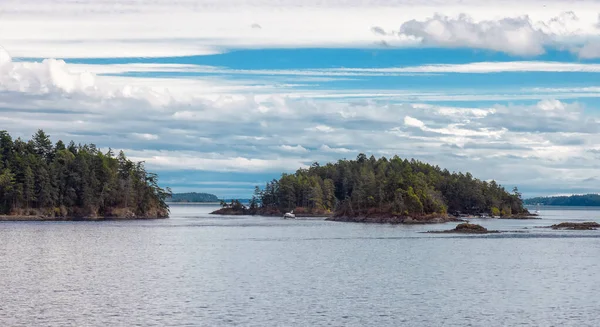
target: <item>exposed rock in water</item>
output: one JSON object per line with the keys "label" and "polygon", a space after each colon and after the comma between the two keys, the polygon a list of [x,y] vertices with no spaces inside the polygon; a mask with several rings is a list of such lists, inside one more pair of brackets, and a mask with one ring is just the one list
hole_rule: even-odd
{"label": "exposed rock in water", "polygon": [[584,222],[580,223],[568,222],[562,222],[564,223],[556,224],[549,227],[556,230],[596,230],[599,226],[600,228],[600,224],[599,224],[595,222]]}
{"label": "exposed rock in water", "polygon": [[476,224],[466,223],[461,223],[451,230],[439,231],[430,231],[427,233],[450,233],[473,234],[483,234],[496,233],[500,233],[499,231],[493,230],[490,231],[482,226]]}
{"label": "exposed rock in water", "polygon": [[225,208],[221,208],[210,213],[210,214],[221,215],[250,215],[250,213],[248,209],[243,208],[231,208],[227,207]]}

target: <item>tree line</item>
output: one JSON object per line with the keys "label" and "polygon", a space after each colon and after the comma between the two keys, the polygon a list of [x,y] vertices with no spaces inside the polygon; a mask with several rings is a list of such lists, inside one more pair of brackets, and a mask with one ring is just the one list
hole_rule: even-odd
{"label": "tree line", "polygon": [[523,202],[516,186],[511,194],[494,181],[487,182],[475,178],[469,173],[452,173],[445,169],[415,160],[400,159],[397,155],[390,159],[384,157],[377,159],[373,156],[369,158],[363,154],[359,154],[356,160],[341,160],[321,166],[317,163],[306,169],[299,169],[293,174],[283,174],[280,179],[269,182],[262,189],[257,186],[249,207],[258,207],[262,209],[275,208],[282,211],[297,209],[320,213],[333,213],[337,215],[354,216],[377,214],[408,215],[447,214],[468,214],[489,213],[495,215],[507,215],[525,213]]}
{"label": "tree line", "polygon": [[132,215],[144,217],[164,217],[168,215],[168,207],[165,201],[171,190],[160,188],[157,175],[146,171],[142,162],[131,162],[121,150],[116,156],[110,148],[106,153],[101,152],[94,144],[75,144],[72,140],[67,146],[60,140],[53,144],[49,136],[41,129],[29,140],[13,139],[7,131],[0,131],[0,214],[25,215],[33,214],[64,217],[71,216],[113,216]]}
{"label": "tree line", "polygon": [[525,204],[532,205],[540,204],[541,205],[571,206],[600,206],[600,194],[586,194],[584,195],[558,196],[544,197],[537,197],[524,200]]}

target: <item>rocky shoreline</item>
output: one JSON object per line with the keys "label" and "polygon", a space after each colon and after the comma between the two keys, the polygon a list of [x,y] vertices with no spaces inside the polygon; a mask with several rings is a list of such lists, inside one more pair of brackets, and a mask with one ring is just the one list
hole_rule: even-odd
{"label": "rocky shoreline", "polygon": [[600,224],[595,222],[584,222],[580,223],[568,222],[564,222],[562,223],[561,223],[546,227],[547,228],[551,228],[555,230],[597,230],[600,226]]}
{"label": "rocky shoreline", "polygon": [[0,215],[0,221],[99,221],[122,220],[147,220],[162,219],[166,219],[169,217],[155,217],[157,216],[147,217],[148,216],[141,217],[137,216],[133,217],[62,217],[40,216],[24,216]]}
{"label": "rocky shoreline", "polygon": [[31,209],[18,211],[8,215],[0,215],[0,221],[93,221],[116,220],[139,220],[162,219],[169,218],[169,211],[165,209],[156,209],[150,210],[144,215],[138,215],[132,210],[128,208],[113,208],[99,215],[96,211],[89,211],[86,213],[69,214],[66,209],[61,212],[54,212],[51,210]]}
{"label": "rocky shoreline", "polygon": [[[244,215],[253,216],[276,217],[283,217],[284,212],[276,208],[263,208],[249,209],[244,206],[235,208],[229,207],[224,207],[209,213],[215,215],[228,215],[235,216]],[[319,212],[314,213],[296,209],[294,212],[296,218],[327,218],[333,216],[330,214]]]}
{"label": "rocky shoreline", "polygon": [[501,216],[496,219],[507,219],[522,220],[541,219],[537,214],[515,214],[517,215]]}
{"label": "rocky shoreline", "polygon": [[[446,214],[432,214],[420,216],[409,216],[380,213],[353,216],[303,212],[295,212],[296,218],[323,218],[328,221],[379,224],[437,224],[451,222],[466,222],[465,218],[482,218],[481,216],[471,215],[464,215],[458,216]],[[235,216],[246,215],[270,217],[282,217],[284,213],[276,208],[265,208],[251,209],[244,207],[239,208],[225,207],[212,212],[210,214],[219,215],[226,215]],[[486,219],[513,219],[517,220],[540,219],[537,214],[525,213],[499,217],[489,217]]]}
{"label": "rocky shoreline", "polygon": [[328,217],[326,220],[330,221],[364,223],[385,224],[436,224],[450,222],[464,222],[465,220],[457,218],[453,216],[445,215],[429,215],[421,217],[400,216],[388,215],[373,215],[369,216],[336,216]]}

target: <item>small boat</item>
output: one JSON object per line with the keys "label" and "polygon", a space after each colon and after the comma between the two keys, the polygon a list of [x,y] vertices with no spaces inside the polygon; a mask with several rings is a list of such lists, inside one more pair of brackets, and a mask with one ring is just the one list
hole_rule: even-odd
{"label": "small boat", "polygon": [[283,218],[286,219],[295,219],[295,214],[293,213],[293,209],[292,211],[284,214]]}

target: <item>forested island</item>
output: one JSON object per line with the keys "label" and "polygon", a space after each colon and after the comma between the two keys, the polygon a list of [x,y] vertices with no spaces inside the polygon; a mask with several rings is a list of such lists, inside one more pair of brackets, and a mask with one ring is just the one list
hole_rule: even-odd
{"label": "forested island", "polygon": [[167,199],[169,202],[180,203],[197,203],[216,202],[220,201],[216,195],[207,193],[202,193],[190,192],[188,193],[174,193]]}
{"label": "forested island", "polygon": [[528,205],[538,205],[536,204],[544,205],[567,206],[600,206],[600,194],[587,194],[585,195],[557,196],[543,197],[537,197],[524,200],[524,203]]}
{"label": "forested island", "polygon": [[170,190],[159,187],[157,175],[146,171],[142,162],[131,162],[122,151],[116,155],[110,149],[104,154],[92,144],[76,145],[72,140],[67,146],[60,140],[54,145],[45,131],[39,130],[28,142],[18,138],[14,140],[7,131],[0,131],[0,220],[60,220],[125,218],[129,219],[146,218],[166,218],[170,214],[165,200],[170,194]]}
{"label": "forested island", "polygon": [[378,159],[361,154],[354,160],[341,160],[321,166],[317,163],[306,169],[299,169],[293,174],[283,174],[280,179],[271,181],[263,188],[256,187],[253,198],[247,208],[238,201],[222,202],[222,209],[215,211],[214,214],[243,214],[278,215],[293,210],[298,215],[328,215],[328,219],[337,221],[408,223],[442,222],[456,220],[456,216],[485,214],[507,218],[528,216],[529,212],[523,206],[521,195],[515,186],[511,194],[494,181],[489,182],[476,179],[469,173],[452,173],[445,169],[415,160],[400,159],[397,155],[390,159],[383,157]]}

